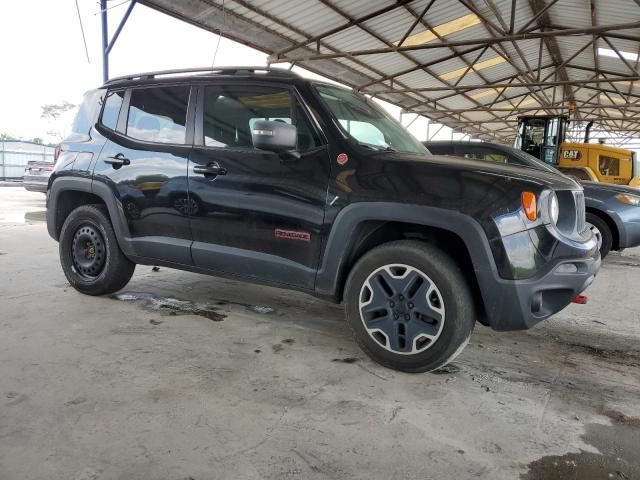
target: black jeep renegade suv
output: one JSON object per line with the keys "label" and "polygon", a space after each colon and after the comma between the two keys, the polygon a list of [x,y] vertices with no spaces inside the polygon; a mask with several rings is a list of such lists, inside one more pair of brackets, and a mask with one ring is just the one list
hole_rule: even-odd
{"label": "black jeep renegade suv", "polygon": [[434,370],[454,358],[467,343],[476,320],[497,330],[526,329],[562,309],[592,282],[601,262],[595,240],[585,225],[583,191],[572,179],[544,172],[469,160],[456,161],[429,155],[428,151],[371,100],[343,88],[303,79],[287,71],[246,68],[230,68],[206,71],[160,72],[115,79],[86,95],[49,182],[47,220],[49,234],[58,241],[62,268],[70,283],[82,293],[99,296],[125,287],[137,264],[160,265],[300,290],[333,302],[345,301],[347,321],[362,349],[380,364],[410,372]]}

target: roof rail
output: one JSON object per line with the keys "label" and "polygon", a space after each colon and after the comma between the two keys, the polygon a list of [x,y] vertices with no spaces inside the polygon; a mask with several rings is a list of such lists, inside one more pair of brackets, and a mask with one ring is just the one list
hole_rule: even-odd
{"label": "roof rail", "polygon": [[139,79],[150,79],[166,75],[193,74],[209,74],[213,75],[220,74],[244,74],[263,73],[268,75],[291,76],[299,76],[289,69],[254,66],[226,66],[224,67],[200,67],[177,69],[164,70],[140,73],[116,77],[110,79],[103,84],[105,86],[123,81],[127,81]]}

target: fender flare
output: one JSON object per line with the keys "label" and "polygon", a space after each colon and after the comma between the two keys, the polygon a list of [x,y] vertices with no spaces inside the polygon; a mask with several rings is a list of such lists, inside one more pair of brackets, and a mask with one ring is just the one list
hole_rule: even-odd
{"label": "fender flare", "polygon": [[[436,207],[401,204],[389,202],[363,202],[350,205],[342,209],[336,217],[328,237],[321,264],[316,277],[315,291],[320,296],[336,300],[340,298],[340,280],[346,267],[348,248],[353,242],[353,234],[360,223],[370,220],[402,222],[437,228],[454,233],[462,239],[470,255],[483,298],[488,298],[484,290],[494,283],[493,279],[499,276],[486,234],[479,223],[471,217],[459,212]],[[492,281],[483,282],[484,279]]]}
{"label": "fender flare", "polygon": [[107,185],[98,182],[94,182],[91,178],[79,177],[60,177],[53,180],[48,191],[47,204],[47,229],[49,234],[54,240],[58,241],[58,233],[56,228],[57,222],[57,217],[59,213],[58,204],[61,193],[72,191],[86,193],[90,193],[100,197],[107,208],[112,225],[115,231],[117,240],[121,249],[126,256],[135,256],[136,253],[132,243],[130,232],[122,206],[116,199]]}

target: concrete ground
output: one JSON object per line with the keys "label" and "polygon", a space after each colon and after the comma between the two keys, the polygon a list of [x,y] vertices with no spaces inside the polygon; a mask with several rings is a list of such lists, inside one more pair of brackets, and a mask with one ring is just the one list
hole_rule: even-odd
{"label": "concrete ground", "polygon": [[404,374],[382,368],[365,357],[347,333],[341,308],[305,295],[166,269],[140,266],[123,294],[93,299],[70,288],[60,268],[56,243],[48,237],[44,223],[44,196],[14,187],[0,188],[0,480],[215,479],[568,479],[640,479],[640,315],[640,250],[610,255],[590,291],[588,305],[574,305],[528,332],[497,333],[478,325],[468,348],[441,374]]}

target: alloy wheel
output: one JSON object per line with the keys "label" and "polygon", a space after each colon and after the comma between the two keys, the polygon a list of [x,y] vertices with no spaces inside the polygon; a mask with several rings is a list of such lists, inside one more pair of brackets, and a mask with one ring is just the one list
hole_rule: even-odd
{"label": "alloy wheel", "polygon": [[361,320],[370,337],[385,349],[394,353],[408,355],[420,353],[431,347],[439,337],[443,329],[445,318],[445,308],[442,295],[434,282],[423,272],[411,266],[402,264],[390,264],[379,268],[369,275],[361,288],[359,306]]}

